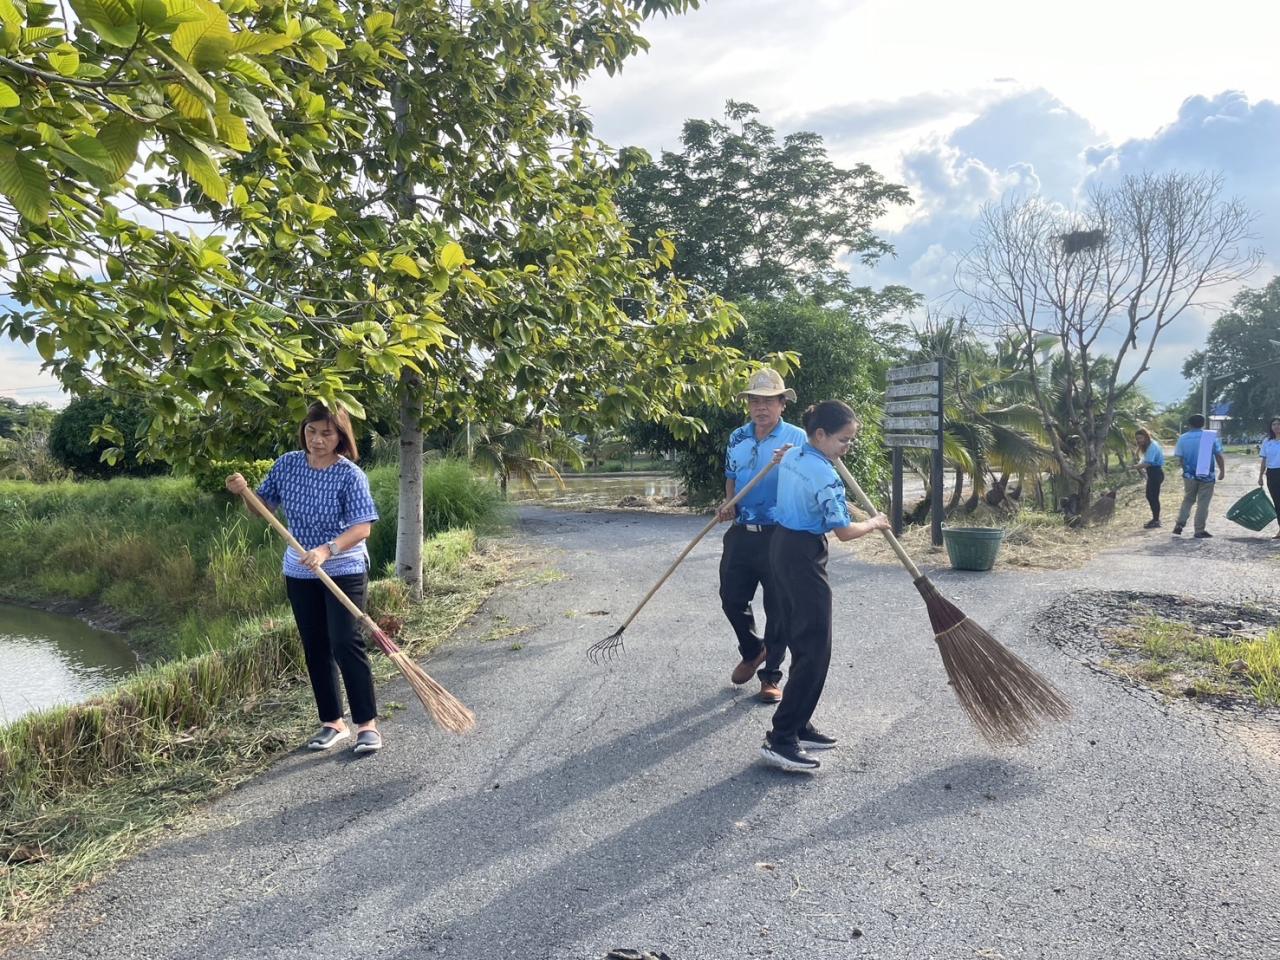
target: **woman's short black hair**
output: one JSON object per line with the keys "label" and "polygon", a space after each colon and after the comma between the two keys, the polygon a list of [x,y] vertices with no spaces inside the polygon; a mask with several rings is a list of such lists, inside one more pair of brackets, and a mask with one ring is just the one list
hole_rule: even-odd
{"label": "woman's short black hair", "polygon": [[1280,439],[1280,432],[1275,429],[1277,423],[1280,423],[1280,416],[1275,416],[1269,422],[1268,431],[1272,439]]}
{"label": "woman's short black hair", "polygon": [[323,402],[317,401],[311,404],[299,428],[298,435],[299,448],[303,450],[307,449],[305,429],[307,424],[324,421],[328,421],[339,435],[339,442],[335,452],[354,462],[358,461],[359,456],[352,426],[348,414],[341,408],[330,410]]}
{"label": "woman's short black hair", "polygon": [[850,424],[861,425],[858,417],[848,405],[838,400],[827,400],[807,407],[802,416],[802,421],[805,432],[812,438],[820,428],[828,435],[832,435]]}

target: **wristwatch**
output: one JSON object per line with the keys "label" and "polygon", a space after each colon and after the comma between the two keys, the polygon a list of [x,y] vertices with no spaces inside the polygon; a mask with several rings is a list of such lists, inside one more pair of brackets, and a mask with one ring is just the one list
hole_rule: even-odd
{"label": "wristwatch", "polygon": [[336,543],[336,540],[331,540],[326,542],[325,546],[329,549],[331,556],[335,555],[340,551]]}

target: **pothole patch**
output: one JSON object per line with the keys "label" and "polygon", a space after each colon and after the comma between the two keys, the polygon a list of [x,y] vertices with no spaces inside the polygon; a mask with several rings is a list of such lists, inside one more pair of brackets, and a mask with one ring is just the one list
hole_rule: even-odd
{"label": "pothole patch", "polygon": [[1042,631],[1051,643],[1105,675],[1150,691],[1166,699],[1192,701],[1207,708],[1249,714],[1280,722],[1280,615],[1252,601],[1231,603],[1174,595],[1126,591],[1088,591],[1059,598],[1041,615]]}

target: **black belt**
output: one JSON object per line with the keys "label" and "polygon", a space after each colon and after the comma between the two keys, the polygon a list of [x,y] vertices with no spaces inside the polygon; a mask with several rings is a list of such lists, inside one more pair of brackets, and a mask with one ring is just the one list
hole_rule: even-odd
{"label": "black belt", "polygon": [[739,524],[740,527],[749,532],[756,533],[773,531],[775,525],[773,524],[764,525],[758,524]]}

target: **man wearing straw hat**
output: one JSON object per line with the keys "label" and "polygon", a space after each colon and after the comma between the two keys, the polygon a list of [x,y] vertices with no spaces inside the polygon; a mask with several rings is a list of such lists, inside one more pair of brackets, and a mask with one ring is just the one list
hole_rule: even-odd
{"label": "man wearing straw hat", "polygon": [[[771,585],[769,542],[776,525],[771,513],[776,505],[777,473],[769,473],[735,507],[720,506],[718,520],[733,522],[724,537],[720,571],[720,594],[723,609],[737,637],[741,660],[730,675],[734,685],[746,684],[757,671],[761,682],[760,699],[771,703],[781,701],[781,664],[787,649],[776,592]],[[774,369],[763,368],[754,374],[738,397],[747,401],[749,421],[732,432],[727,445],[725,468],[725,505],[770,463],[776,451],[806,442],[804,430],[781,420],[787,402],[797,398]],[[766,622],[763,638],[757,630],[751,603],[758,587],[762,588]]]}

